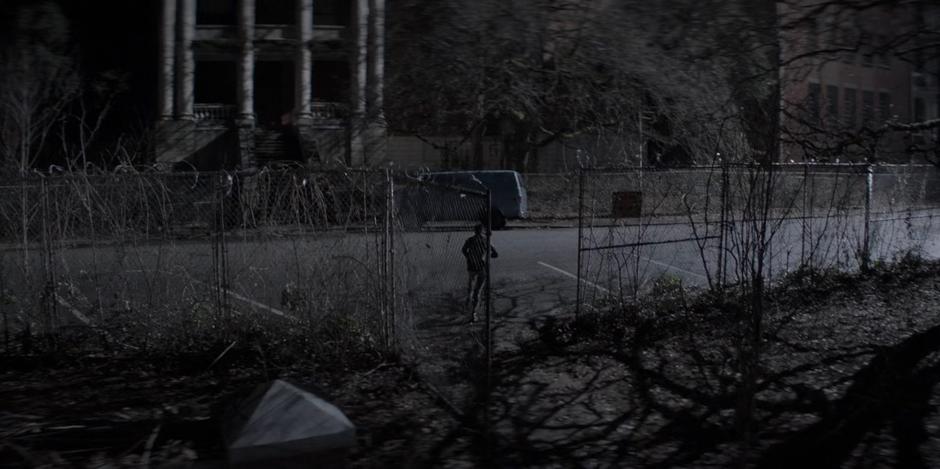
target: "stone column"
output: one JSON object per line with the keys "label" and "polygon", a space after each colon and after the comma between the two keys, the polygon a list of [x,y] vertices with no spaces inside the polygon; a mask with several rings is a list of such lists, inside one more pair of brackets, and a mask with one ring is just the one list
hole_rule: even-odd
{"label": "stone column", "polygon": [[162,12],[159,36],[159,60],[158,83],[158,116],[160,120],[169,120],[173,118],[174,105],[174,75],[175,55],[174,51],[175,41],[176,9],[176,0],[162,0]]}
{"label": "stone column", "polygon": [[238,127],[239,157],[241,170],[253,171],[257,165],[255,157],[255,146],[254,81],[255,59],[254,37],[255,29],[255,0],[238,0],[238,25],[239,29],[240,53],[238,65],[238,94],[237,98],[238,108]]}
{"label": "stone column", "polygon": [[368,88],[367,111],[371,122],[381,121],[384,111],[384,65],[385,43],[385,0],[370,0],[369,19],[368,64]]}
{"label": "stone column", "polygon": [[196,0],[181,0],[179,12],[179,36],[177,56],[178,63],[176,76],[177,118],[184,120],[194,120],[194,83],[195,63],[193,51],[193,41],[195,33],[196,13]]}
{"label": "stone column", "polygon": [[238,69],[238,108],[240,123],[244,125],[253,126],[255,118],[254,111],[254,74],[255,64],[254,41],[255,17],[255,0],[238,0],[238,11],[240,50],[240,57]]}
{"label": "stone column", "polygon": [[312,69],[311,43],[313,36],[313,0],[296,0],[296,13],[297,29],[296,33],[297,39],[295,55],[295,100],[296,120],[299,126],[310,126],[312,119],[311,101],[312,97],[311,87]]}
{"label": "stone column", "polygon": [[369,19],[367,93],[365,159],[370,163],[375,164],[384,160],[386,152],[386,137],[384,117],[384,65],[385,43],[385,0],[369,0]]}
{"label": "stone column", "polygon": [[350,138],[350,164],[356,166],[365,164],[365,153],[364,142],[367,89],[368,31],[369,0],[352,0],[353,14],[350,22],[353,40],[351,58],[350,120],[349,124]]}

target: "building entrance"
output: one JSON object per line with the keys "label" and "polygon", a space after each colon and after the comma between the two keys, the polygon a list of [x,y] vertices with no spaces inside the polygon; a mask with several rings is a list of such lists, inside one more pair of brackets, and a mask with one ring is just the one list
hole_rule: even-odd
{"label": "building entrance", "polygon": [[291,126],[293,122],[294,94],[294,70],[293,63],[289,61],[260,61],[256,63],[254,82],[254,104],[257,124],[262,127],[275,128]]}

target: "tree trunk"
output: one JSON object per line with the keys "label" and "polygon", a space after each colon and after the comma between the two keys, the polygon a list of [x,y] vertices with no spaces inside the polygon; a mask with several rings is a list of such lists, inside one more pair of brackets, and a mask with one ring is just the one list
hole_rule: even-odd
{"label": "tree trunk", "polygon": [[485,125],[478,125],[473,131],[471,138],[472,139],[473,159],[472,165],[474,169],[484,169],[485,164],[484,159],[484,151],[483,138],[485,129]]}

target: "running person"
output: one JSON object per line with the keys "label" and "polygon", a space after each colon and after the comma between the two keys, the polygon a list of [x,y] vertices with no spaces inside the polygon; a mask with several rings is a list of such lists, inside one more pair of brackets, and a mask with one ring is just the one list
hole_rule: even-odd
{"label": "running person", "polygon": [[[467,305],[471,312],[471,322],[476,321],[476,310],[479,303],[479,297],[486,280],[486,256],[488,243],[489,233],[485,236],[483,234],[483,226],[478,224],[474,229],[475,234],[466,240],[461,250],[467,262],[468,280],[468,284]],[[492,246],[489,246],[490,253],[490,257],[495,258],[499,255]]]}

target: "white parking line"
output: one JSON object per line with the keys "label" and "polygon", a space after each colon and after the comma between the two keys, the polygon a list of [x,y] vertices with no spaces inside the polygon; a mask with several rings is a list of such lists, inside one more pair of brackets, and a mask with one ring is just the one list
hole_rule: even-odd
{"label": "white parking line", "polygon": [[53,293],[54,297],[59,304],[69,310],[75,317],[86,325],[90,326],[91,322],[89,318],[82,313],[57,293]]}
{"label": "white parking line", "polygon": [[224,292],[233,298],[249,304],[261,309],[266,310],[273,314],[292,320],[297,320],[295,317],[282,311],[259,302],[238,294],[228,289],[223,289]]}
{"label": "white parking line", "polygon": [[[295,321],[297,320],[297,318],[285,312],[252,299],[243,296],[228,289],[223,289],[223,292],[229,296],[235,299],[251,305],[257,308],[264,310],[281,317]],[[192,282],[205,286],[209,286],[209,284],[199,280],[184,272],[185,277]],[[152,271],[136,270],[128,270],[127,273],[149,273]],[[164,271],[155,271],[166,275],[179,276],[179,275],[172,272]]]}
{"label": "white parking line", "polygon": [[655,265],[670,269],[693,276],[703,279],[707,279],[708,278],[704,275],[697,273],[675,266],[665,263],[646,257],[631,253],[634,256],[641,260],[643,260]]}
{"label": "white parking line", "polygon": [[[576,280],[578,280],[577,276],[569,272],[563,270],[554,266],[548,264],[541,261],[537,261],[537,264],[555,271],[563,275],[567,276]],[[581,283],[582,282],[606,293],[610,293],[611,292],[607,289],[589,281],[581,279]]]}

